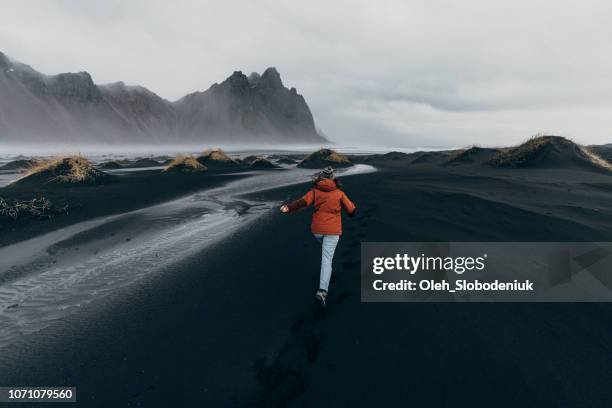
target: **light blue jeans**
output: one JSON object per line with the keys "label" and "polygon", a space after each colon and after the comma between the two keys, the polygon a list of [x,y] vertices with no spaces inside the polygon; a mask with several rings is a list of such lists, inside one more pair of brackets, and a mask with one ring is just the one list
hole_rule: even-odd
{"label": "light blue jeans", "polygon": [[340,237],[339,235],[332,235],[314,234],[314,236],[322,245],[322,252],[320,276],[320,281],[319,288],[328,291],[328,287],[332,272],[332,265],[334,253]]}

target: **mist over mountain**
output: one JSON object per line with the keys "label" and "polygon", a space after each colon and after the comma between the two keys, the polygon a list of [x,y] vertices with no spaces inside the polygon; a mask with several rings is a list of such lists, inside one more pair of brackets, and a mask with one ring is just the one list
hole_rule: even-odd
{"label": "mist over mountain", "polygon": [[144,87],[126,85],[122,82],[102,85],[95,84],[87,72],[45,75],[22,63],[14,61],[0,51],[0,143],[38,143],[121,144],[170,143],[174,144],[211,142],[224,144],[265,143],[301,144],[326,142],[325,138],[318,133],[310,110],[304,98],[293,88],[289,89],[284,86],[276,69],[268,68],[262,74],[252,73],[248,77],[238,70],[223,82],[213,84],[207,91],[191,93],[174,102],[167,101]]}

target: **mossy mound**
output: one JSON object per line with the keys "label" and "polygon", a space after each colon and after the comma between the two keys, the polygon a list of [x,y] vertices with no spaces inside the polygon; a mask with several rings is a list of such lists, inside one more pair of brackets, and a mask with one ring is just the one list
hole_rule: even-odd
{"label": "mossy mound", "polygon": [[110,161],[102,163],[98,166],[100,169],[107,170],[111,170],[120,169],[124,167],[119,163],[115,161]]}
{"label": "mossy mound", "polygon": [[19,159],[7,163],[2,166],[0,166],[0,170],[14,170],[27,169],[34,165],[36,162],[36,160],[30,159]]}
{"label": "mossy mound", "polygon": [[197,173],[206,171],[207,167],[199,162],[197,158],[190,156],[178,156],[170,162],[164,170],[164,172],[175,173]]}
{"label": "mossy mound", "polygon": [[241,160],[242,163],[248,165],[250,165],[257,160],[262,159],[264,158],[261,156],[254,155],[250,155]]}
{"label": "mossy mound", "polygon": [[423,152],[415,153],[415,158],[409,163],[414,164],[440,164],[445,162],[449,158],[449,154],[445,152],[427,151],[429,152]]}
{"label": "mossy mound", "polygon": [[323,168],[327,166],[331,166],[335,168],[349,167],[353,165],[347,157],[330,149],[321,149],[305,157],[304,160],[298,164],[298,167],[303,168]]}
{"label": "mossy mound", "polygon": [[206,149],[196,160],[201,164],[212,170],[221,170],[237,168],[242,166],[242,164],[235,160],[231,158],[221,149]]}
{"label": "mossy mound", "polygon": [[97,184],[102,183],[108,180],[110,176],[102,171],[95,168],[90,161],[81,156],[73,156],[69,157],[60,157],[48,160],[39,161],[28,169],[26,175],[14,182],[16,184],[31,182],[70,184]]}
{"label": "mossy mound", "polygon": [[445,165],[456,165],[477,164],[481,164],[487,162],[500,153],[500,149],[488,148],[483,148],[475,146],[467,149],[461,150],[455,153],[446,161]]}
{"label": "mossy mound", "polygon": [[608,162],[589,150],[563,137],[557,136],[538,136],[530,139],[521,145],[503,150],[486,163],[494,167],[507,168],[589,168],[607,169],[610,170],[612,167]]}
{"label": "mossy mound", "polygon": [[133,162],[129,163],[127,167],[134,168],[142,168],[153,167],[157,167],[162,165],[162,163],[150,158],[142,158],[138,159]]}
{"label": "mossy mound", "polygon": [[259,169],[263,170],[268,169],[276,169],[281,168],[268,160],[262,157],[259,157],[254,160],[250,162],[249,167],[252,169]]}

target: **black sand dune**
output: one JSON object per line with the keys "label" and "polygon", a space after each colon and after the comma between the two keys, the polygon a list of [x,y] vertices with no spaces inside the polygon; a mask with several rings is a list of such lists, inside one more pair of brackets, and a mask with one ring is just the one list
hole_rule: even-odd
{"label": "black sand dune", "polygon": [[249,165],[255,161],[259,159],[264,158],[262,156],[250,155],[241,160],[241,162],[245,163],[245,164]]}
{"label": "black sand dune", "polygon": [[500,153],[499,149],[489,148],[483,148],[475,146],[468,149],[463,150],[451,156],[444,164],[447,165],[454,165],[477,164],[482,164],[490,160],[494,157]]}
{"label": "black sand dune", "polygon": [[119,163],[116,161],[108,161],[103,163],[98,166],[100,169],[107,170],[111,170],[120,169],[124,167]]}
{"label": "black sand dune", "polygon": [[35,164],[35,160],[27,159],[19,159],[7,163],[1,166],[0,165],[0,170],[17,170],[26,169],[30,167]]}
{"label": "black sand dune", "polygon": [[258,158],[254,160],[249,164],[249,168],[256,170],[262,170],[277,169],[281,168],[278,166],[264,158]]}
{"label": "black sand dune", "polygon": [[200,163],[206,167],[211,170],[233,170],[245,167],[244,165],[228,156],[222,149],[210,149],[203,152],[197,159]]}
{"label": "black sand dune", "polygon": [[256,170],[277,169],[281,167],[273,163],[269,160],[262,156],[250,155],[239,161],[243,164],[249,166],[249,168]]}
{"label": "black sand dune", "polygon": [[141,158],[129,163],[126,167],[131,168],[142,168],[153,167],[157,167],[162,165],[162,163],[150,158]]}
{"label": "black sand dune", "polygon": [[608,145],[594,146],[589,146],[589,149],[604,159],[611,163],[612,163],[612,144],[606,144]]}
{"label": "black sand dune", "polygon": [[505,149],[488,162],[491,166],[505,168],[561,168],[592,169],[601,170],[601,166],[594,162],[594,158],[589,155],[589,151],[565,138],[557,136],[544,136],[534,138],[516,147]]}
{"label": "black sand dune", "polygon": [[298,165],[298,167],[303,168],[320,169],[328,166],[332,166],[335,168],[342,168],[349,167],[353,165],[346,156],[329,149],[321,149],[305,157]]}
{"label": "black sand dune", "polygon": [[441,164],[445,162],[450,156],[450,152],[421,152],[414,155],[412,161],[411,159],[411,164],[429,164],[427,165],[436,164]]}
{"label": "black sand dune", "polygon": [[[438,406],[552,407],[563,406],[606,407],[612,398],[611,304],[361,304],[360,299],[359,252],[362,241],[608,241],[612,239],[612,176],[588,169],[525,169],[518,173],[512,170],[467,166],[409,165],[408,160],[391,160],[378,164],[380,172],[343,179],[344,189],[358,207],[357,218],[344,220],[345,233],[336,252],[328,315],[319,319],[312,311],[312,297],[318,281],[320,248],[309,233],[309,210],[287,217],[274,210],[211,249],[179,262],[153,278],[117,292],[86,309],[14,344],[9,355],[0,352],[0,377],[10,384],[46,384],[78,386],[79,406],[213,406],[217,407]],[[252,195],[253,199],[282,201],[302,195],[310,183]],[[123,194],[155,176],[160,184],[163,176],[143,175],[122,186]],[[211,180],[206,177],[189,177],[182,180]],[[164,188],[177,183],[174,177]]]}
{"label": "black sand dune", "polygon": [[383,163],[389,161],[402,160],[404,161],[414,157],[421,154],[397,152],[393,151],[388,153],[382,154],[355,155],[348,155],[347,157],[354,163],[364,163],[369,164],[378,162]]}

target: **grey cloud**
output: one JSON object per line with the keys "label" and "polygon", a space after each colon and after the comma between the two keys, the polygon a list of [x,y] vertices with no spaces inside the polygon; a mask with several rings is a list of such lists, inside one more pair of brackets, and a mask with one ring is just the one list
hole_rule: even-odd
{"label": "grey cloud", "polygon": [[492,144],[518,142],[533,133],[544,130],[573,136],[584,143],[610,143],[609,131],[612,126],[612,62],[608,42],[612,32],[608,19],[612,9],[610,2],[593,0],[583,2],[557,1],[416,0],[404,1],[312,1],[308,2],[258,1],[111,1],[42,1],[4,2],[0,22],[0,49],[46,73],[87,70],[99,84],[122,80],[130,84],[141,84],[171,101],[195,89],[204,89],[235,71],[259,71],[268,66],[277,66],[286,85],[296,87],[309,103],[320,128],[339,143],[385,144],[394,146]]}

